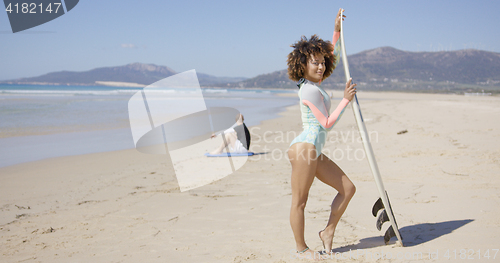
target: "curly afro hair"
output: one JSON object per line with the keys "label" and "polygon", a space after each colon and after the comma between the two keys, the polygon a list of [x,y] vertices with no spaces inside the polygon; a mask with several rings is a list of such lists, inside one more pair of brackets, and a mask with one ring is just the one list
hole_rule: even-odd
{"label": "curly afro hair", "polygon": [[334,63],[336,59],[333,53],[333,47],[330,41],[325,41],[321,39],[316,35],[312,35],[309,40],[303,35],[300,40],[294,44],[290,46],[294,48],[294,49],[288,56],[287,62],[288,66],[288,74],[290,79],[294,81],[298,81],[303,77],[306,66],[308,61],[311,57],[311,55],[320,54],[324,56],[326,68],[323,76],[323,80],[330,76],[335,68]]}

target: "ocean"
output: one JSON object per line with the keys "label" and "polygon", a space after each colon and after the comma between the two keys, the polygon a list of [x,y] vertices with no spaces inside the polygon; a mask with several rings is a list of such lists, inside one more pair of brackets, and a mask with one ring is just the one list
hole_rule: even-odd
{"label": "ocean", "polygon": [[[94,86],[17,85],[11,84],[1,84],[0,89],[0,167],[57,157],[129,149],[135,148],[128,118],[128,102],[133,95],[143,89],[137,88]],[[281,93],[290,93],[295,94],[298,90],[262,90],[240,89],[203,89],[203,97],[207,107],[232,107],[244,114],[246,126],[258,125],[261,121],[276,118],[285,107],[299,103],[296,96],[277,96]],[[190,91],[183,89],[170,89],[166,91],[173,96],[189,96]]]}

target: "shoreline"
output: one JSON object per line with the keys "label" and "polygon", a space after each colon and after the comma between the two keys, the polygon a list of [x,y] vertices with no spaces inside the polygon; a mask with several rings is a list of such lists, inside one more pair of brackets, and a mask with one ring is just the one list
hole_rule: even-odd
{"label": "shoreline", "polygon": [[[7,261],[35,260],[51,262],[83,261],[166,262],[240,262],[251,260],[262,262],[301,262],[293,258],[294,243],[288,220],[289,212],[291,167],[285,156],[290,141],[286,134],[302,132],[299,107],[294,105],[279,113],[279,118],[263,121],[258,125],[249,127],[253,135],[251,151],[265,154],[249,157],[245,165],[234,173],[216,182],[182,193],[178,191],[172,166],[165,156],[138,153],[135,149],[58,158],[0,168],[0,243],[0,252]],[[339,224],[333,242],[335,251],[348,258],[350,249],[359,256],[358,261],[377,262],[368,254],[382,253],[384,257],[411,254],[414,260],[443,260],[446,251],[473,249],[478,260],[477,250],[497,249],[500,232],[500,194],[500,161],[500,124],[491,121],[500,111],[500,98],[425,94],[414,95],[363,93],[359,100],[368,130],[377,134],[371,143],[406,247],[397,247],[393,238],[387,246],[383,241],[383,232],[377,231],[370,208],[379,196],[367,162],[362,158],[352,110],[349,106],[339,122],[329,134],[324,150],[348,175],[357,187],[357,191]],[[324,228],[329,212],[329,205],[337,192],[316,180],[312,185],[306,210],[306,239],[312,250],[323,248],[316,232]],[[343,93],[332,91],[337,99]],[[398,135],[405,128],[409,132]]]}
{"label": "shoreline", "polygon": [[[0,166],[3,167],[22,162],[26,162],[59,156],[84,154],[92,152],[100,152],[134,148],[127,112],[127,96],[109,99],[113,108],[103,106],[108,100],[107,95],[101,96],[74,96],[68,97],[69,104],[58,98],[56,106],[60,108],[59,112],[51,110],[50,115],[44,112],[37,114],[29,102],[36,102],[45,107],[55,107],[51,100],[37,95],[25,101],[19,106],[10,106],[14,110],[9,111],[8,105],[16,105],[17,97],[8,102],[8,95],[3,99],[7,99],[7,113],[4,128],[0,129],[0,144],[2,148]],[[220,97],[208,95],[209,103],[216,104],[220,102],[227,106],[238,107],[247,118],[247,125],[258,125],[260,120],[277,117],[276,113],[285,109],[272,108],[272,105],[281,107],[290,103],[289,99],[284,100],[272,94],[257,95],[254,97],[263,97],[267,99],[260,103],[264,109],[251,108],[254,104],[253,98],[235,93],[228,96]],[[89,101],[87,105],[94,106],[90,112],[81,108],[69,108],[70,112],[63,111],[66,104],[82,105],[85,101]],[[22,105],[26,105],[26,115],[16,115]],[[247,101],[236,100],[227,102],[221,101],[229,97],[236,97]],[[268,108],[274,114],[268,114],[263,110]],[[63,119],[58,120],[51,116],[62,116]],[[270,108],[262,103],[272,102]],[[77,122],[75,118],[89,117]],[[106,112],[99,112],[100,107],[104,108]],[[10,112],[15,112],[12,116],[8,116]],[[31,109],[33,117],[29,114]],[[34,104],[34,109],[38,104]],[[44,154],[45,150],[49,154]]]}
{"label": "shoreline", "polygon": [[[44,83],[36,82],[16,83],[6,82],[0,83],[0,85],[21,85],[44,86],[66,86],[89,87],[104,87],[108,88],[112,87],[119,88],[143,88],[149,86],[143,84],[124,82],[100,81],[96,81],[97,83],[93,84],[71,83]],[[441,90],[429,90],[423,89],[421,90],[361,90],[357,92],[380,93],[391,93],[414,94],[430,94],[453,95],[460,95],[467,96],[467,94],[482,94],[479,92],[467,92],[467,90],[451,90],[446,92]],[[200,86],[201,89],[221,89],[244,90],[255,90],[264,91],[268,90],[285,91],[292,91],[297,89],[295,88],[273,88],[251,87],[228,87],[204,86]],[[486,92],[484,96],[500,97],[500,93],[486,89],[491,92]],[[342,89],[324,89],[327,90],[332,90],[342,92]]]}
{"label": "shoreline", "polygon": [[[99,127],[97,124],[92,127],[87,126],[82,130],[72,126],[62,127],[63,130],[59,129],[50,131],[45,130],[41,132],[38,131],[34,132],[27,131],[23,133],[16,131],[3,132],[0,136],[0,140],[5,139],[21,139],[24,137],[30,138],[44,136],[68,136],[82,134],[101,132],[109,132],[130,129],[127,121],[127,124],[122,123],[122,125],[110,127]],[[404,100],[416,100],[421,99],[423,100],[431,98],[435,99],[439,98],[445,100],[455,99],[458,100],[466,100],[484,101],[495,100],[498,96],[466,96],[455,94],[442,94],[420,93],[406,93],[386,91],[377,91],[373,92],[367,91],[362,91],[357,93],[361,102],[365,99],[369,100],[378,99],[383,95],[383,99],[391,99],[400,98],[403,94],[412,96],[410,97],[404,97]],[[331,95],[332,101],[338,100],[343,96],[343,92],[338,90],[325,90]],[[281,97],[297,97],[297,93],[277,93],[276,96]],[[283,107],[279,112],[287,111],[289,107],[293,107],[294,105],[287,107]],[[259,123],[248,127],[258,126],[263,123],[259,120]],[[279,118],[280,114],[276,113],[277,117],[273,119]],[[132,146],[126,149],[134,149]],[[106,152],[113,152],[114,150],[109,151],[103,151]],[[363,111],[363,106],[361,103],[361,108]],[[13,132],[16,135],[12,136]]]}

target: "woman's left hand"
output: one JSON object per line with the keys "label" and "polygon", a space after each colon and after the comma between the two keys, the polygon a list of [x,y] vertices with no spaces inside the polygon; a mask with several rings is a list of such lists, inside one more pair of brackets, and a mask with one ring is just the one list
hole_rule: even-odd
{"label": "woman's left hand", "polygon": [[354,87],[358,85],[352,83],[352,79],[351,77],[347,83],[346,82],[346,87],[344,91],[344,98],[350,101],[353,99],[356,93],[356,88]]}
{"label": "woman's left hand", "polygon": [[341,12],[344,11],[344,12],[346,11],[341,9],[343,8],[340,8],[336,17],[335,22],[335,30],[336,32],[340,32],[341,30],[341,25],[340,27],[341,20],[342,18],[342,22],[346,16],[344,15],[343,14],[341,19]]}

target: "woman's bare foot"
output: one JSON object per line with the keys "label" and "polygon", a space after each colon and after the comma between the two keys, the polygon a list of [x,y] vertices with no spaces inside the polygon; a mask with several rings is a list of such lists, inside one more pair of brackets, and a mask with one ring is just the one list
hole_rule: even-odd
{"label": "woman's bare foot", "polygon": [[326,228],[325,230],[321,230],[319,233],[319,236],[322,242],[326,253],[329,254],[331,253],[333,240],[334,235],[334,231],[328,231]]}
{"label": "woman's bare foot", "polygon": [[220,154],[223,152],[218,149],[217,149],[209,153],[212,155],[215,155]]}
{"label": "woman's bare foot", "polygon": [[308,248],[307,248],[302,251],[297,251],[295,254],[296,258],[305,260],[314,261],[318,261],[323,260],[323,257],[320,252],[314,251]]}

